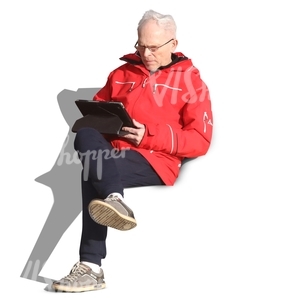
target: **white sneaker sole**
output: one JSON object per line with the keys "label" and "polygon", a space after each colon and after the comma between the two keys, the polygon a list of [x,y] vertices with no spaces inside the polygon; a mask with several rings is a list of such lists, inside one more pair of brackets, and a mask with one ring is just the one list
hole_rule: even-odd
{"label": "white sneaker sole", "polygon": [[52,284],[52,289],[59,292],[63,292],[76,293],[92,291],[100,290],[106,288],[106,284],[105,283],[101,283],[101,284],[85,286],[81,286],[79,285],[78,287],[74,286],[67,286],[56,284]]}
{"label": "white sneaker sole", "polygon": [[91,217],[96,223],[113,228],[124,231],[129,230],[135,227],[136,227],[137,224],[135,219],[125,215],[119,213],[115,208],[103,201],[99,200],[92,200],[89,205],[89,213]]}

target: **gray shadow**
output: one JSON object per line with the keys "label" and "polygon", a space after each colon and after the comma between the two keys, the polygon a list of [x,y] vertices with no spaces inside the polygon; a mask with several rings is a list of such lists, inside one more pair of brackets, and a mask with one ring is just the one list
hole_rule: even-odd
{"label": "gray shadow", "polygon": [[66,90],[61,91],[57,97],[58,102],[61,112],[70,128],[61,150],[55,163],[50,171],[36,178],[35,181],[50,187],[53,193],[54,203],[38,238],[21,274],[21,277],[32,280],[45,283],[51,285],[53,279],[41,276],[39,274],[64,233],[77,217],[82,210],[81,203],[81,183],[80,179],[82,167],[78,159],[74,164],[74,157],[77,158],[73,145],[75,134],[71,130],[75,121],[82,116],[74,102],[76,99],[91,99],[101,88],[84,88],[76,91]]}
{"label": "gray shadow", "polygon": [[[21,274],[21,277],[32,280],[48,284],[45,290],[52,291],[51,285],[54,280],[40,275],[39,274],[64,233],[77,217],[82,210],[81,195],[81,165],[78,160],[74,164],[74,160],[77,156],[73,146],[75,135],[71,130],[75,121],[82,116],[74,102],[78,99],[91,99],[101,88],[81,88],[76,91],[64,90],[58,94],[57,98],[61,112],[69,126],[69,131],[61,150],[55,163],[50,171],[36,178],[37,182],[45,185],[51,188],[53,194],[54,202],[52,207],[39,236]],[[184,159],[184,164],[193,159]]]}

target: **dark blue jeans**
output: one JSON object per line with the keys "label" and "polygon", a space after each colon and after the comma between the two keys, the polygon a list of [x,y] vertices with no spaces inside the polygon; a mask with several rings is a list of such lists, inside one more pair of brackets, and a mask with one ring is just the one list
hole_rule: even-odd
{"label": "dark blue jeans", "polygon": [[88,206],[90,201],[96,198],[105,199],[110,193],[117,192],[124,196],[124,188],[159,185],[163,185],[164,183],[144,157],[136,151],[127,149],[119,150],[113,149],[110,143],[97,130],[90,128],[82,128],[77,132],[74,144],[74,148],[78,153],[83,165],[81,180],[82,194],[82,232],[79,252],[81,261],[87,261],[101,265],[101,260],[106,257],[106,247],[107,227],[96,223],[89,217]]}

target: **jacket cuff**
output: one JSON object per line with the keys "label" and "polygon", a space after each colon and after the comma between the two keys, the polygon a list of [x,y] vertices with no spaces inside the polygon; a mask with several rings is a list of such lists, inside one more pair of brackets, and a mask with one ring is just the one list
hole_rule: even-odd
{"label": "jacket cuff", "polygon": [[150,148],[149,142],[150,144],[150,139],[154,136],[155,128],[155,126],[148,125],[146,126],[145,124],[145,132],[143,137],[138,147],[148,149]]}

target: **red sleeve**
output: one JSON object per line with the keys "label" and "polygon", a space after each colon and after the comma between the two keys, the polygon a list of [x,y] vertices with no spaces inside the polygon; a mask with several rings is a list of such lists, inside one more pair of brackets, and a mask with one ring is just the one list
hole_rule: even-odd
{"label": "red sleeve", "polygon": [[111,90],[110,85],[109,78],[108,78],[106,83],[104,87],[99,90],[93,97],[93,100],[96,101],[107,101],[111,99]]}
{"label": "red sleeve", "polygon": [[195,93],[184,106],[182,110],[182,118],[183,124],[182,128],[176,128],[169,124],[147,125],[145,135],[139,147],[150,149],[156,151],[161,151],[178,156],[185,157],[196,157],[206,154],[210,145],[212,136],[213,118],[212,114],[210,97],[208,89],[204,82],[200,80],[198,84],[200,88],[197,88]]}

